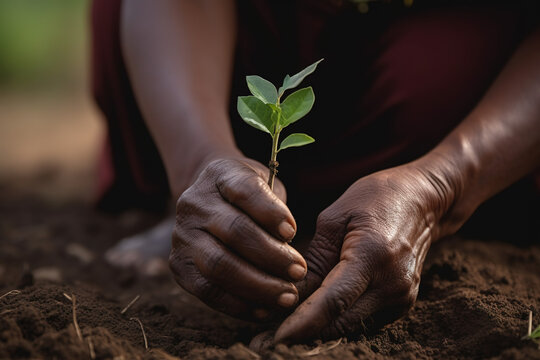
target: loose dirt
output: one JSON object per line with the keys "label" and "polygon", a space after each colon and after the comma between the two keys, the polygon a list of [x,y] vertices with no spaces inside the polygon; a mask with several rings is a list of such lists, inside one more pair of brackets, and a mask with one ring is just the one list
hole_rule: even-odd
{"label": "loose dirt", "polygon": [[[421,286],[417,303],[407,316],[383,328],[351,336],[339,343],[313,344],[291,346],[279,345],[257,355],[247,347],[255,335],[269,328],[265,325],[255,324],[239,321],[213,311],[179,288],[169,276],[143,278],[130,271],[111,268],[103,259],[103,252],[121,238],[146,228],[160,220],[157,215],[134,211],[119,215],[109,215],[97,212],[84,203],[51,203],[13,190],[7,183],[0,187],[0,339],[0,359],[256,359],[295,359],[318,358],[341,359],[462,359],[466,358],[523,359],[540,359],[540,350],[536,344],[520,339],[527,331],[529,310],[533,312],[535,325],[540,322],[540,243],[533,239],[509,239],[505,242],[487,241],[455,237],[439,242],[431,250],[424,268]],[[72,302],[64,294],[76,297],[76,318],[82,334],[82,341],[75,331]],[[135,319],[140,319],[150,348],[146,351],[141,326]],[[139,299],[122,314],[121,312],[138,294]]]}

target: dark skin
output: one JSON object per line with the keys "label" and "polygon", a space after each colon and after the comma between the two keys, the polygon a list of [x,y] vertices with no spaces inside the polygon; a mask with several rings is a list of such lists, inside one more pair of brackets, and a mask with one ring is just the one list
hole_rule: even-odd
{"label": "dark skin", "polygon": [[123,52],[139,104],[164,161],[173,193],[177,198],[177,224],[174,232],[170,265],[178,283],[210,306],[235,316],[251,319],[264,319],[283,309],[291,309],[301,301],[298,307],[279,327],[275,336],[276,341],[297,342],[319,336],[336,337],[358,330],[366,319],[381,313],[398,316],[408,310],[416,299],[422,266],[431,243],[458,230],[481,203],[540,165],[540,31],[536,30],[522,43],[484,97],[470,114],[434,149],[416,161],[375,173],[360,179],[318,217],[316,233],[304,258],[288,244],[296,230],[296,223],[286,204],[285,187],[277,180],[273,193],[266,185],[267,167],[242,155],[235,145],[227,113],[235,34],[235,10],[233,1],[132,0],[124,4],[122,19]]}

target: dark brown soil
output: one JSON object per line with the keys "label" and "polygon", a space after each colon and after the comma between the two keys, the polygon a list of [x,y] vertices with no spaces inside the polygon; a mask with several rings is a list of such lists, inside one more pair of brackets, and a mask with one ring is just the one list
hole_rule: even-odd
{"label": "dark brown soil", "polygon": [[[247,348],[251,339],[260,332],[266,330],[264,326],[238,321],[212,311],[176,286],[170,277],[141,278],[128,271],[119,271],[107,265],[102,258],[103,252],[120,238],[138,231],[158,221],[157,216],[139,212],[131,212],[120,215],[99,214],[83,203],[57,204],[41,201],[13,191],[5,184],[0,190],[0,297],[13,289],[21,290],[0,298],[0,359],[92,359],[150,359],[253,359],[258,357]],[[520,339],[526,333],[529,310],[534,313],[535,324],[540,323],[540,242],[528,241],[518,247],[511,243],[517,240],[509,238],[507,242],[492,242],[454,237],[440,242],[432,248],[425,265],[419,297],[415,307],[407,316],[384,328],[346,339],[332,349],[315,344],[291,346],[279,345],[261,355],[265,359],[332,358],[337,359],[365,358],[434,359],[492,358],[499,359],[540,359],[540,351],[534,343]],[[83,340],[79,339],[73,325],[73,304],[64,294],[76,296],[76,313]],[[145,350],[141,328],[135,318],[140,319],[145,330],[150,350]],[[121,311],[138,294],[141,298],[122,316]],[[317,355],[310,357],[308,352],[314,348]]]}

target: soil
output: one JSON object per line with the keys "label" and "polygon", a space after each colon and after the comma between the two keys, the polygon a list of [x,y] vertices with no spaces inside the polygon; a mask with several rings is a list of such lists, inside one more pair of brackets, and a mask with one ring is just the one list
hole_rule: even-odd
{"label": "soil", "polygon": [[[0,312],[0,359],[254,359],[260,356],[248,349],[251,339],[260,332],[267,330],[267,326],[239,321],[213,311],[179,288],[169,276],[143,278],[128,270],[121,271],[110,266],[103,260],[103,252],[120,239],[156,223],[160,218],[156,215],[135,211],[118,215],[104,214],[79,201],[57,203],[40,199],[16,190],[4,183],[0,188]],[[540,322],[540,242],[530,239],[515,246],[516,239],[509,238],[507,242],[454,237],[434,245],[425,264],[419,296],[415,306],[405,317],[383,328],[342,339],[340,343],[310,344],[290,346],[278,345],[261,353],[263,359],[302,359],[306,358],[359,359],[464,359],[468,358],[519,359],[540,359],[540,350],[536,344],[521,339],[527,330],[529,311],[533,312],[535,325]],[[81,333],[81,340],[74,326],[72,297],[76,300],[75,314]],[[121,310],[138,295],[139,299],[122,315]],[[143,334],[137,318],[142,323],[150,350],[145,349]]]}

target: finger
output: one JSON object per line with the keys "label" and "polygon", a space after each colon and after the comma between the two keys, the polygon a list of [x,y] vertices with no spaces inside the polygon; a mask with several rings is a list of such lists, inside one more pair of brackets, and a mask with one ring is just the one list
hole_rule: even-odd
{"label": "finger", "polygon": [[[268,179],[269,174],[269,170],[267,167],[261,166],[261,164],[257,162],[249,160],[250,159],[245,159],[245,161],[250,168],[258,174],[258,176],[264,179]],[[286,190],[282,182],[276,177],[274,185],[273,191],[280,200],[286,203],[287,197]]]}
{"label": "finger", "polygon": [[206,230],[219,239],[228,247],[233,249],[239,255],[257,267],[267,272],[288,280],[298,281],[304,278],[307,270],[307,265],[304,259],[297,250],[286,243],[279,241],[263,230],[250,218],[233,206],[225,203],[220,203],[213,209],[215,215],[210,217],[206,226]]}
{"label": "finger", "polygon": [[290,211],[285,204],[269,187],[264,179],[257,174],[250,168],[245,167],[233,172],[221,172],[221,176],[216,183],[217,188],[222,197],[240,209],[247,214],[257,223],[277,238],[286,241],[291,241],[296,233],[296,223]]}
{"label": "finger", "polygon": [[349,309],[349,310],[336,318],[325,328],[321,332],[321,339],[326,340],[333,339],[360,331],[366,332],[371,329],[375,329],[394,321],[405,315],[414,303],[415,297],[411,294],[407,295],[393,294],[382,288],[373,288],[368,289]]}
{"label": "finger", "polygon": [[371,327],[373,321],[367,321],[367,318],[371,320],[371,316],[379,310],[381,306],[380,292],[373,290],[367,290],[347,311],[331,321],[329,325],[321,330],[320,335],[322,339],[327,340],[338,338],[347,334],[351,334],[359,330],[366,331],[368,327]]}
{"label": "finger", "polygon": [[211,308],[237,318],[250,321],[271,321],[275,315],[264,307],[245,301],[225,291],[205,278],[196,267],[192,259],[183,257],[172,249],[169,259],[169,265],[173,273],[176,282],[185,290],[198,298]]}
{"label": "finger", "polygon": [[200,230],[196,230],[196,236],[191,230],[191,248],[193,255],[193,262],[203,276],[227,292],[242,299],[273,307],[280,306],[287,309],[292,306],[298,301],[298,293],[296,287],[291,283],[265,273],[242,259],[228,249],[210,234]]}
{"label": "finger", "polygon": [[277,330],[275,338],[277,342],[297,342],[305,339],[309,339],[319,335],[321,331],[352,306],[360,297],[368,287],[370,280],[367,269],[360,264],[346,259],[342,259],[323,281],[321,286],[298,307],[293,314],[289,316]]}
{"label": "finger", "polygon": [[196,267],[191,258],[183,256],[178,250],[173,249],[169,257],[169,265],[176,281],[181,287],[193,295],[197,297],[207,305],[217,310],[228,314],[232,316],[244,318],[249,316],[250,312],[250,305],[244,301],[227,293],[218,287],[210,283],[200,272]]}

